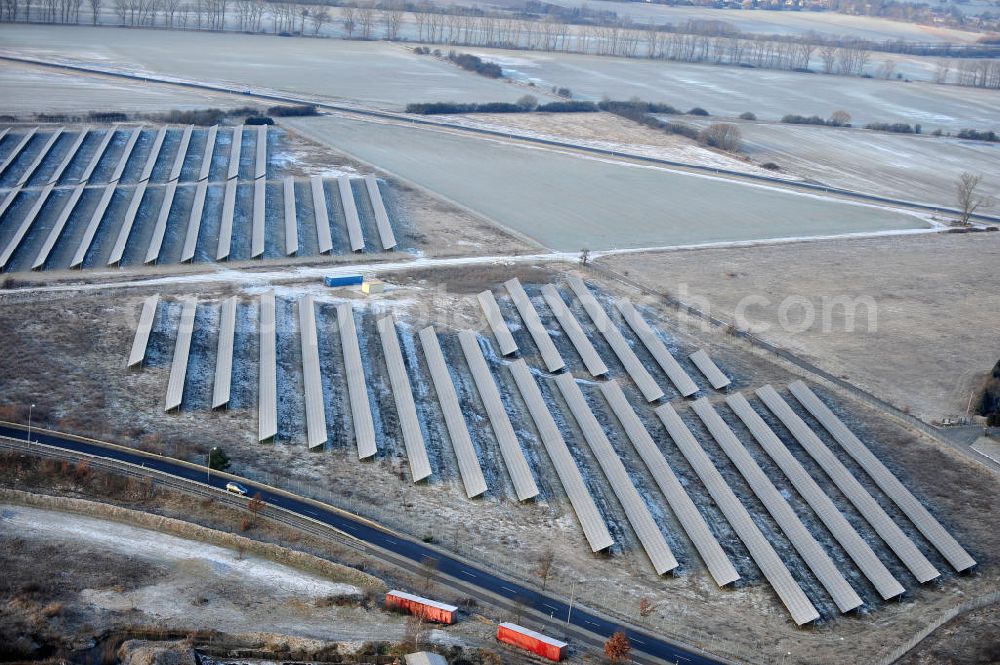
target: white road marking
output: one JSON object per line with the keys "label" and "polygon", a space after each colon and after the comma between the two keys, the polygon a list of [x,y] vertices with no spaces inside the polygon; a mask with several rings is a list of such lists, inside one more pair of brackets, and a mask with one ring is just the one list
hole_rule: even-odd
{"label": "white road marking", "polygon": [[468,571],[463,569],[461,572],[466,575],[471,577],[475,577],[477,576]]}

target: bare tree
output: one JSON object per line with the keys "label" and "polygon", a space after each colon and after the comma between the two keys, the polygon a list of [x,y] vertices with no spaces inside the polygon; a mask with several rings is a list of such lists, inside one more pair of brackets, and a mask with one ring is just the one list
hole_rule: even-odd
{"label": "bare tree", "polygon": [[736,125],[727,123],[716,123],[709,126],[700,132],[698,137],[700,142],[719,149],[731,152],[736,152],[740,150],[741,146],[741,134],[739,129]]}
{"label": "bare tree", "polygon": [[641,617],[647,617],[651,615],[656,609],[656,605],[649,600],[650,599],[644,597],[640,599],[639,608],[639,613]]}
{"label": "bare tree", "polygon": [[371,39],[374,20],[374,10],[372,4],[365,4],[357,8],[357,22],[360,29],[360,37],[363,41]]}
{"label": "bare tree", "polygon": [[318,36],[322,28],[322,27],[331,21],[331,17],[329,11],[325,8],[314,9],[309,16],[313,26],[313,34]]}
{"label": "bare tree", "polygon": [[421,562],[420,567],[423,579],[423,593],[427,594],[430,591],[434,581],[435,576],[438,570],[439,564],[438,560],[430,556],[425,556]]}
{"label": "bare tree", "polygon": [[383,10],[383,17],[385,28],[385,38],[389,41],[396,41],[398,38],[403,15],[403,4],[398,0],[394,0]]}
{"label": "bare tree", "polygon": [[969,225],[971,216],[975,214],[977,210],[990,208],[996,203],[991,197],[979,194],[978,189],[982,179],[982,175],[965,172],[959,177],[956,187],[958,205],[960,213],[959,224],[965,226]]}
{"label": "bare tree", "polygon": [[92,19],[93,25],[97,25],[99,18],[102,6],[102,0],[89,0],[89,4],[92,14]]}
{"label": "bare tree", "polygon": [[580,263],[585,266],[589,263],[590,259],[590,250],[585,248],[581,251],[579,259]]}
{"label": "bare tree", "polygon": [[356,12],[354,7],[347,6],[349,7],[344,7],[341,13],[343,27],[348,39],[352,38],[354,31],[356,28]]}
{"label": "bare tree", "polygon": [[613,663],[621,663],[626,662],[630,659],[631,647],[630,642],[625,633],[621,631],[617,631],[604,643],[604,651],[609,660]]}
{"label": "bare tree", "polygon": [[852,119],[850,113],[844,110],[837,110],[832,113],[828,123],[833,126],[840,127],[849,125]]}

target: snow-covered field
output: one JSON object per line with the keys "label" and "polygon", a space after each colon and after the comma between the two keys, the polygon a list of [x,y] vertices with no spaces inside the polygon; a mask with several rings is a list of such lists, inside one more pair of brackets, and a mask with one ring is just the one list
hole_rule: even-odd
{"label": "snow-covered field", "polygon": [[[90,64],[125,72],[146,72],[182,79],[224,84],[239,89],[250,87],[256,92],[274,90],[326,100],[350,100],[376,106],[398,109],[413,101],[514,101],[524,93],[521,88],[488,79],[435,59],[417,56],[403,46],[389,43],[297,38],[278,39],[271,35],[228,34],[182,31],[123,30],[107,27],[0,25],[0,53]],[[45,106],[45,94],[40,94],[36,106]]]}
{"label": "snow-covered field", "polygon": [[689,174],[648,166],[639,166],[536,147],[526,147],[434,130],[334,117],[290,120],[287,124],[299,132],[416,183],[534,239],[549,248],[564,251],[684,245],[704,243],[927,228],[925,221],[906,213]]}

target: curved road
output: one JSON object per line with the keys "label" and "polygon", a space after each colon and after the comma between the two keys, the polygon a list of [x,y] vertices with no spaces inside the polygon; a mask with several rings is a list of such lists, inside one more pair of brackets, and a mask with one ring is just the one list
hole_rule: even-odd
{"label": "curved road", "polygon": [[[247,486],[260,493],[266,503],[303,517],[321,522],[366,543],[419,564],[428,559],[434,559],[439,572],[499,596],[519,602],[543,615],[557,618],[562,623],[568,616],[572,625],[604,638],[621,629],[620,625],[593,614],[577,605],[572,608],[561,600],[518,584],[414,541],[401,539],[398,535],[379,528],[371,522],[342,511],[325,509],[310,501],[297,498],[252,481],[239,479]],[[31,441],[58,448],[144,467],[197,484],[209,486],[223,491],[232,474],[207,474],[205,468],[187,464],[166,457],[150,456],[118,447],[103,446],[96,442],[78,440],[46,431],[32,430]],[[625,628],[634,650],[667,662],[688,665],[717,665],[722,662],[682,648],[647,633]],[[27,434],[24,430],[0,425],[0,436],[27,442]]]}

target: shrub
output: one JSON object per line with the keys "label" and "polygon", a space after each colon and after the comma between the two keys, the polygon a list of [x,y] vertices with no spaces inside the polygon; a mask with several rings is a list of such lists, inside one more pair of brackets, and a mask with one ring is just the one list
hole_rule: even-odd
{"label": "shrub", "polygon": [[865,129],[877,131],[896,133],[919,133],[915,128],[907,123],[869,123],[864,126]]}
{"label": "shrub", "polygon": [[418,55],[429,55],[430,51],[429,47],[423,47],[419,46],[414,49],[414,53]]}
{"label": "shrub", "polygon": [[262,125],[273,125],[274,123],[273,119],[267,116],[248,116],[245,120],[245,124],[253,126]]}
{"label": "shrub", "polygon": [[743,120],[753,121],[757,120],[757,116],[751,112],[744,112],[739,115],[739,118]]}
{"label": "shrub", "polygon": [[573,97],[572,91],[568,88],[564,87],[560,87],[556,88],[554,86],[553,90],[558,96],[564,98],[569,99]]}
{"label": "shrub", "polygon": [[685,136],[685,137],[697,140],[699,136],[699,131],[694,127],[681,123],[665,123],[663,129],[669,133]]}
{"label": "shrub", "polygon": [[964,129],[958,132],[957,137],[961,139],[994,142],[1000,141],[1000,137],[992,130],[986,131],[980,131],[972,129]]}
{"label": "shrub", "polygon": [[503,76],[502,69],[497,63],[483,60],[477,56],[451,51],[447,58],[460,67],[469,71],[472,71],[488,78],[500,78]]}
{"label": "shrub", "polygon": [[277,117],[301,117],[314,116],[318,115],[317,107],[313,105],[299,105],[295,106],[274,106],[267,109],[267,115]]}
{"label": "shrub", "polygon": [[700,107],[694,107],[687,112],[688,115],[703,116],[708,116],[711,114],[704,109]]}
{"label": "shrub", "polygon": [[568,101],[564,102],[551,102],[538,106],[535,110],[539,112],[562,113],[587,112],[594,112],[598,111],[598,107],[593,102],[585,101]]}
{"label": "shrub", "polygon": [[86,115],[90,122],[106,123],[127,122],[128,118],[127,114],[120,112],[90,112]]}
{"label": "shrub", "polygon": [[762,168],[769,170],[776,171],[780,171],[780,166],[773,162],[766,162],[761,165]]}
{"label": "shrub", "polygon": [[781,122],[789,124],[827,125],[827,121],[820,117],[815,115],[809,117],[800,115],[789,114],[782,117]]}

